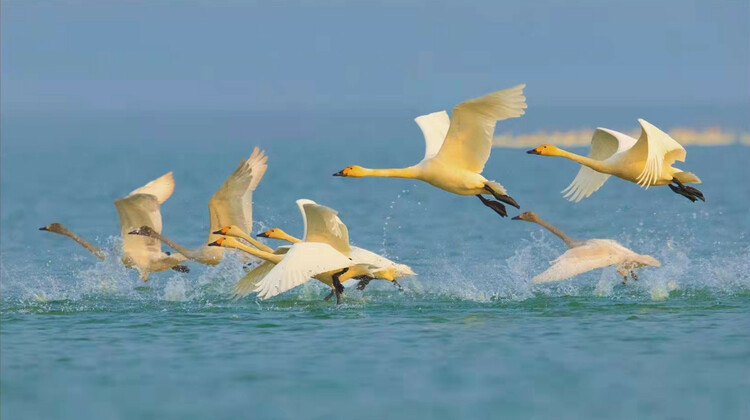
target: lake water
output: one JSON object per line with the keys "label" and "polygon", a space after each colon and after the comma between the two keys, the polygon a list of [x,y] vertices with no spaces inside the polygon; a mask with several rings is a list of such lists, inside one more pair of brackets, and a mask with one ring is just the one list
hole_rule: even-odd
{"label": "lake water", "polygon": [[[655,255],[664,266],[639,270],[639,281],[623,286],[613,268],[597,270],[560,283],[533,286],[530,280],[566,249],[557,238],[533,224],[500,218],[473,197],[458,197],[406,179],[339,179],[330,175],[351,163],[373,167],[404,166],[422,159],[422,139],[410,113],[381,112],[295,117],[269,114],[165,113],[152,114],[5,113],[2,122],[1,280],[1,414],[4,419],[261,418],[656,418],[747,418],[750,412],[750,189],[747,179],[750,147],[688,147],[687,162],[677,166],[700,175],[707,203],[693,203],[665,188],[639,189],[636,185],[612,178],[590,198],[578,204],[566,202],[559,193],[574,177],[579,167],[567,160],[527,155],[517,149],[495,149],[483,174],[502,183],[525,210],[533,210],[574,238],[614,238],[637,252]],[[207,199],[256,144],[269,154],[269,168],[254,196],[255,232],[276,226],[301,236],[302,223],[294,200],[306,197],[338,209],[354,243],[412,266],[419,276],[403,280],[404,293],[383,282],[373,282],[363,293],[348,286],[342,306],[321,301],[327,291],[313,282],[268,301],[227,299],[231,286],[242,274],[241,262],[232,257],[209,269],[190,262],[189,274],[156,273],[144,284],[115,257],[101,263],[69,239],[36,230],[56,220],[117,256],[119,224],[112,200],[172,169],[178,186],[162,208],[165,234],[186,245],[199,246],[208,230]],[[640,116],[658,125],[721,126],[747,130],[746,113],[681,109],[637,111],[608,109],[531,112],[526,117],[498,127],[519,130],[605,125],[628,130]]]}

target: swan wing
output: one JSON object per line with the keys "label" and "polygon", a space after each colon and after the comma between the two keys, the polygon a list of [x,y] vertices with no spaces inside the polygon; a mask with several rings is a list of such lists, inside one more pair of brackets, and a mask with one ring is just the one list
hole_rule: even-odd
{"label": "swan wing", "polygon": [[436,157],[455,166],[478,173],[481,173],[490,155],[495,127],[497,121],[520,116],[524,114],[527,107],[523,93],[524,84],[508,89],[499,91],[474,99],[469,100],[454,107],[449,129],[446,137]]}
{"label": "swan wing", "polygon": [[[275,263],[268,261],[263,261],[262,263],[255,267],[238,281],[233,288],[231,298],[236,299],[245,297],[255,291],[260,281],[275,267]],[[289,250],[291,246],[280,246],[274,252],[274,254],[281,255],[286,254]]]}
{"label": "swan wing", "polygon": [[669,135],[643,119],[638,119],[642,129],[642,133],[633,149],[635,156],[641,160],[645,161],[644,169],[636,179],[639,186],[647,188],[660,178],[664,164],[671,165],[675,160],[684,161],[686,154],[685,149],[676,141],[669,136]]}
{"label": "swan wing", "polygon": [[352,246],[349,256],[353,262],[370,266],[374,270],[390,268],[396,265],[396,263],[387,258],[368,250],[354,246]]}
{"label": "swan wing", "polygon": [[304,199],[299,199],[297,203],[304,221],[304,234],[303,241],[308,242],[318,242],[327,244],[347,256],[350,251],[348,228],[340,219],[337,211],[329,207],[318,204],[312,200]]}
{"label": "swan wing", "polygon": [[161,233],[162,225],[159,202],[156,196],[148,194],[132,194],[116,200],[114,203],[119,215],[123,245],[123,255],[133,257],[142,256],[150,259],[162,257],[161,242],[157,239],[139,235],[129,235],[130,232],[142,226],[148,226],[157,232]]}
{"label": "swan wing", "polygon": [[[601,160],[605,160],[611,157],[615,154],[632,148],[636,141],[635,139],[623,133],[604,128],[597,128],[594,133],[591,143],[591,147],[588,157],[592,159]],[[570,185],[562,191],[564,197],[573,202],[580,202],[583,198],[587,198],[601,187],[611,175],[598,172],[586,166],[582,165],[578,173]]]}
{"label": "swan wing", "polygon": [[609,247],[587,242],[586,244],[576,247],[570,249],[556,259],[551,262],[551,267],[542,273],[533,278],[533,283],[544,283],[560,281],[595,269],[604,267],[618,263],[621,257]]}
{"label": "swan wing", "polygon": [[208,239],[209,244],[220,237],[211,233],[226,226],[235,225],[239,227],[244,231],[250,233],[252,229],[252,193],[256,188],[263,176],[267,168],[267,156],[256,147],[248,159],[242,159],[239,165],[214,194],[209,202],[210,229]]}
{"label": "swan wing", "polygon": [[159,204],[164,203],[172,194],[174,190],[175,184],[172,171],[171,171],[158,178],[129,193],[128,196],[139,194],[145,194],[155,196]]}
{"label": "swan wing", "polygon": [[437,155],[445,139],[450,126],[450,119],[446,111],[440,111],[416,117],[415,121],[422,131],[425,141],[425,155],[422,161],[428,160]]}
{"label": "swan wing", "polygon": [[260,299],[267,299],[289,290],[307,282],[313,276],[326,272],[345,268],[353,265],[352,261],[329,245],[324,243],[302,242],[293,245],[281,262],[274,267],[258,282],[255,289]]}

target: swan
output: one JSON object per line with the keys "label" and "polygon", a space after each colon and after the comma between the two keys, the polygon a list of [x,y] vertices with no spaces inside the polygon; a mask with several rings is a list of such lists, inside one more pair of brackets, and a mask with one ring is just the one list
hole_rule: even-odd
{"label": "swan", "polygon": [[642,129],[641,135],[637,140],[625,134],[605,128],[597,128],[592,138],[590,151],[587,158],[561,149],[549,144],[542,145],[526,153],[547,156],[558,156],[567,158],[583,165],[574,180],[562,193],[571,201],[578,202],[596,192],[611,175],[637,184],[643,187],[668,185],[676,193],[684,196],[694,202],[699,199],[705,201],[703,193],[695,188],[683,184],[702,182],[695,174],[670,166],[676,161],[684,162],[686,155],[685,149],[667,134],[643,119],[638,119]]}
{"label": "swan", "polygon": [[[365,249],[349,245],[348,227],[341,221],[336,210],[307,199],[301,199],[296,202],[304,219],[304,239],[300,239],[290,235],[278,227],[256,235],[260,237],[284,240],[291,243],[310,242],[318,242],[327,243],[357,263],[367,264],[378,268],[373,270],[374,278],[390,281],[397,287],[401,288],[396,279],[416,275],[408,265],[396,263],[380,255]],[[361,279],[357,287],[358,290],[363,290],[372,278],[366,277]]]}
{"label": "swan", "polygon": [[55,222],[39,228],[39,230],[44,231],[61,234],[72,239],[89,251],[97,258],[103,261],[106,257],[106,253],[102,250],[77,235],[60,223]]}
{"label": "swan", "polygon": [[[344,177],[395,177],[421,180],[446,191],[460,195],[475,195],[485,204],[503,217],[507,216],[507,211],[501,202],[520,208],[517,202],[507,194],[506,189],[499,183],[487,180],[481,173],[490,155],[494,130],[497,121],[518,117],[524,114],[527,107],[523,94],[524,84],[466,101],[453,108],[453,116],[451,120],[445,110],[417,117],[415,121],[423,132],[426,146],[424,159],[415,165],[406,168],[386,169],[370,169],[355,165],[347,167],[332,175]],[[491,194],[497,201],[484,198],[484,194]]]}
{"label": "swan", "polygon": [[265,261],[240,280],[234,289],[233,297],[241,297],[253,292],[257,293],[260,299],[265,300],[294,288],[305,283],[312,277],[331,287],[333,291],[325,299],[326,301],[335,293],[337,304],[340,304],[340,297],[344,289],[342,282],[354,277],[372,274],[366,265],[356,264],[351,260],[328,244],[313,242],[303,242],[272,252],[263,251],[244,244],[231,236],[222,236],[207,246],[236,248]]}
{"label": "swan", "polygon": [[511,219],[536,223],[545,228],[563,240],[569,249],[559,257],[550,262],[551,267],[542,273],[533,278],[533,283],[544,283],[560,281],[594,269],[615,265],[618,273],[623,277],[623,282],[627,282],[628,273],[634,280],[638,280],[634,269],[644,266],[662,266],[654,256],[638,254],[622,246],[614,240],[603,239],[576,240],[565,235],[562,231],[548,223],[533,212],[525,212]]}
{"label": "swan", "polygon": [[[122,261],[125,266],[139,270],[141,280],[147,281],[149,273],[173,269],[187,259],[182,255],[162,252],[160,242],[152,238],[129,235],[128,233],[138,226],[146,226],[156,232],[160,232],[162,228],[162,220],[159,206],[170,197],[175,186],[172,171],[162,176],[133,191],[125,197],[117,199],[114,203],[119,215],[121,230],[123,252]],[[181,266],[177,271],[187,271],[185,266]]]}
{"label": "swan", "polygon": [[[137,229],[131,231],[130,235],[140,235],[160,240],[187,258],[205,265],[216,265],[223,259],[223,248],[206,246],[221,236],[212,232],[228,225],[234,225],[240,227],[241,231],[248,232],[252,230],[252,193],[256,188],[263,176],[267,168],[267,156],[256,147],[248,159],[242,159],[239,166],[224,182],[209,201],[210,230],[206,242],[201,246],[195,249],[186,248],[147,226],[143,227],[135,226]],[[271,248],[246,234],[244,238],[257,248],[267,252],[274,252]]]}

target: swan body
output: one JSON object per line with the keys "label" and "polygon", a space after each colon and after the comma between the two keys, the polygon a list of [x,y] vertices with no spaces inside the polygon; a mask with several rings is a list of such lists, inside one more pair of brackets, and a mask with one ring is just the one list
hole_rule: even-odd
{"label": "swan body", "polygon": [[302,240],[290,235],[278,227],[257,235],[263,237],[284,240],[291,243],[310,242],[318,242],[327,243],[351,259],[356,263],[369,265],[373,267],[373,274],[375,278],[394,282],[399,278],[416,275],[408,265],[397,263],[380,255],[365,249],[350,245],[347,226],[341,221],[336,210],[307,199],[301,199],[296,201],[304,220],[304,235]]}
{"label": "swan body", "polygon": [[[577,162],[583,165],[572,183],[563,191],[564,197],[576,203],[596,192],[611,175],[637,184],[642,187],[669,185],[674,191],[686,196],[693,201],[697,198],[705,201],[702,194],[696,189],[682,185],[690,183],[701,183],[700,179],[692,173],[683,171],[671,165],[676,161],[684,162],[686,155],[685,149],[667,134],[643,119],[638,119],[642,129],[640,137],[636,139],[620,132],[604,128],[597,128],[592,138],[590,153],[585,157],[563,150],[552,145],[542,145],[526,153],[547,156],[560,156]],[[674,181],[676,187],[671,186]]]}
{"label": "swan body", "polygon": [[241,250],[266,261],[267,265],[261,264],[240,280],[234,289],[234,297],[240,297],[255,292],[260,299],[264,300],[285,292],[307,282],[310,278],[314,278],[331,287],[337,298],[337,304],[343,289],[342,282],[356,276],[371,274],[367,266],[356,264],[328,244],[311,242],[298,243],[273,253],[259,250],[244,244],[231,236],[220,238],[208,245],[233,248]]}
{"label": "swan body", "polygon": [[169,254],[162,251],[160,242],[152,238],[131,235],[127,234],[137,227],[146,226],[156,232],[161,232],[162,224],[160,205],[170,197],[174,189],[174,181],[172,171],[162,176],[133,191],[126,196],[118,199],[114,202],[120,218],[123,254],[122,261],[125,266],[139,270],[141,280],[146,281],[149,273],[163,271],[175,267],[187,259],[181,254]]}
{"label": "swan body", "polygon": [[524,84],[512,88],[496,92],[474,99],[466,101],[454,107],[452,120],[445,110],[417,117],[415,120],[422,131],[425,139],[425,156],[418,164],[405,168],[381,169],[370,169],[355,165],[349,166],[334,174],[334,176],[352,177],[389,177],[417,179],[454,194],[479,196],[483,203],[503,216],[508,215],[501,203],[484,199],[482,195],[490,194],[501,201],[519,208],[518,204],[508,195],[506,189],[499,183],[488,180],[481,174],[490,155],[494,130],[497,121],[518,117],[524,114],[527,107],[523,94]]}
{"label": "swan body", "polygon": [[655,258],[649,255],[638,254],[614,241],[607,239],[574,240],[569,237],[557,228],[551,225],[532,212],[525,212],[513,219],[536,223],[545,228],[563,240],[569,249],[559,257],[550,262],[551,267],[547,270],[533,278],[533,283],[544,283],[560,281],[595,269],[615,265],[618,273],[626,280],[629,273],[637,281],[634,269],[645,266],[661,266],[660,262]]}
{"label": "swan body", "polygon": [[[252,193],[256,188],[263,176],[267,168],[267,156],[256,147],[248,159],[242,159],[239,165],[214,194],[209,202],[210,229],[206,242],[200,247],[192,249],[183,246],[168,238],[155,230],[146,228],[133,230],[131,234],[151,237],[164,243],[189,259],[205,265],[217,265],[223,258],[225,249],[207,245],[221,237],[217,231],[226,226],[238,226],[242,232],[250,232],[252,228]],[[245,233],[243,238],[257,248],[270,252],[274,251]]]}

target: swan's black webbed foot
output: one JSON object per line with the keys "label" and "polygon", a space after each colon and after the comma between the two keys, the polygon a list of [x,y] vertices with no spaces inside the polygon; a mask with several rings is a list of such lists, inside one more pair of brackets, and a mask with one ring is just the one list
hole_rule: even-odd
{"label": "swan's black webbed foot", "polygon": [[638,278],[636,274],[632,269],[630,272],[630,275],[633,281],[638,281]]}
{"label": "swan's black webbed foot", "polygon": [[502,202],[517,208],[520,209],[520,205],[509,195],[501,194],[493,190],[489,185],[485,185],[484,189],[489,192],[498,200]]}
{"label": "swan's black webbed foot", "polygon": [[330,290],[332,291],[322,300],[326,301],[330,300],[334,295],[335,293],[334,289]]}
{"label": "swan's black webbed foot", "polygon": [[350,269],[347,267],[341,271],[332,275],[335,297],[336,295],[336,304],[339,305],[340,303],[341,295],[344,291],[344,287],[338,278]]}
{"label": "swan's black webbed foot", "polygon": [[392,281],[392,282],[398,289],[398,291],[403,292],[404,290],[402,286],[395,280]]}
{"label": "swan's black webbed foot", "polygon": [[501,203],[497,201],[486,199],[481,195],[476,195],[482,202],[486,206],[494,210],[498,214],[502,217],[507,217],[507,212],[505,206]]}
{"label": "swan's black webbed foot", "polygon": [[170,268],[173,270],[182,273],[186,273],[190,272],[190,268],[184,265],[177,265],[173,267]]}
{"label": "swan's black webbed foot", "polygon": [[359,280],[359,281],[356,287],[356,290],[364,290],[372,279],[372,277],[366,276],[358,276],[354,278]]}
{"label": "swan's black webbed foot", "polygon": [[677,178],[673,178],[672,180],[676,185],[669,184],[670,189],[674,192],[687,198],[693,202],[695,202],[699,199],[704,202],[706,201],[702,192],[696,188],[682,184]]}

